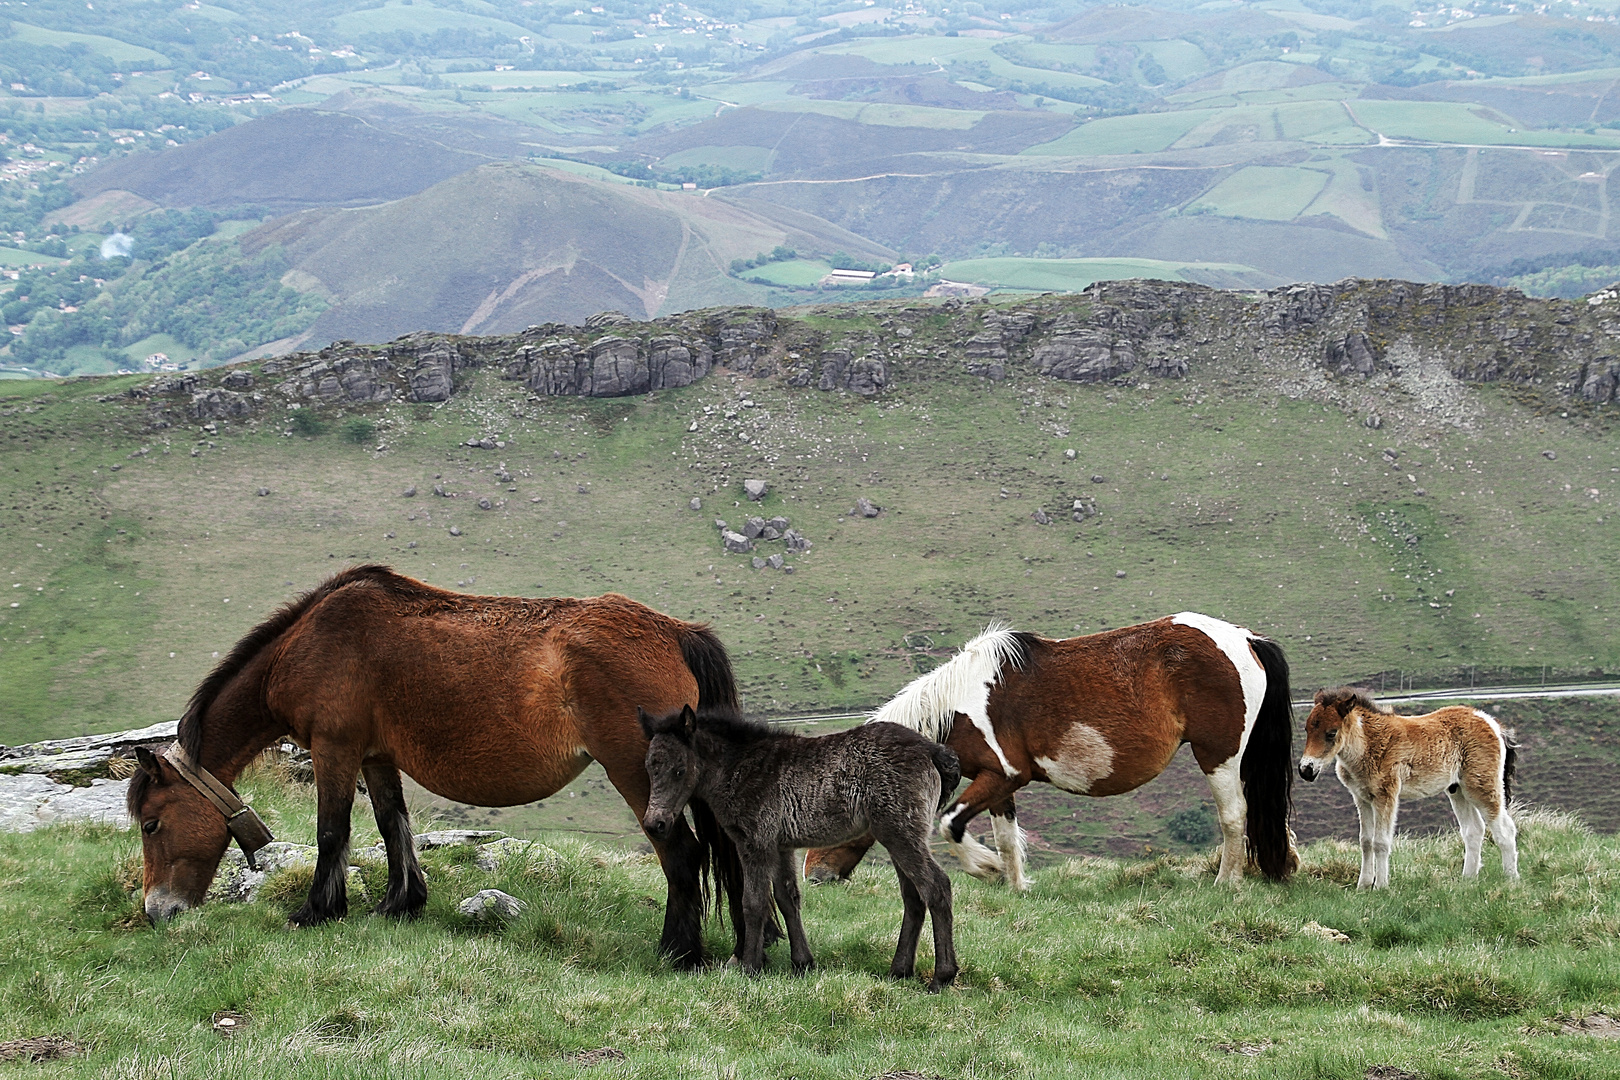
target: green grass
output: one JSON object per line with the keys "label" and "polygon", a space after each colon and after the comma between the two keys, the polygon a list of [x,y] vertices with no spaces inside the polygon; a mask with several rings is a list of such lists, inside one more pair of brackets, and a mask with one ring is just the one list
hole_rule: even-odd
{"label": "green grass", "polygon": [[422,0],[403,5],[399,0],[389,0],[378,7],[342,13],[332,20],[333,31],[340,36],[351,36],[398,31],[427,34],[446,29],[465,29],[494,31],[506,34],[513,38],[533,34],[530,30],[511,22],[467,11],[442,9]]}
{"label": "green grass", "polygon": [[952,261],[942,268],[942,275],[950,280],[966,281],[1006,288],[1042,292],[1063,292],[1078,291],[1097,281],[1142,278],[1176,281],[1190,280],[1185,271],[1195,268],[1235,273],[1253,272],[1253,268],[1236,264],[1202,264],[1126,258],[1047,259],[1004,257]]}
{"label": "green grass", "polygon": [[[1215,887],[1207,859],[1073,860],[1038,872],[1027,895],[951,873],[961,977],[939,998],[884,977],[901,913],[893,874],[874,858],[847,884],[806,890],[806,931],[820,967],[805,979],[785,975],[784,945],[772,947],[766,974],[751,981],[732,969],[675,975],[654,954],[665,887],[652,859],[555,837],[531,855],[482,873],[463,849],[425,853],[431,896],[424,917],[406,925],[361,914],[309,932],[283,928],[308,879],[284,873],[254,905],[207,905],[158,930],[139,925],[129,888],[139,875],[138,838],[106,827],[62,827],[0,838],[0,1040],[62,1034],[86,1047],[84,1055],[48,1066],[53,1076],[579,1076],[574,1054],[611,1046],[626,1056],[602,1072],[623,1077],[862,1077],[900,1069],[951,1077],[1361,1077],[1374,1064],[1440,1077],[1542,1076],[1595,1077],[1620,1071],[1620,1043],[1564,1032],[1565,1023],[1620,1002],[1616,845],[1555,814],[1522,820],[1523,881],[1503,882],[1492,850],[1480,880],[1460,881],[1456,839],[1396,842],[1392,889],[1374,895],[1351,890],[1357,855],[1346,845],[1313,845],[1294,884]],[[312,840],[310,788],[285,788],[261,774],[245,788],[280,836]],[[478,929],[454,911],[457,901],[489,886],[522,898],[529,910],[504,930]],[[211,1020],[225,1010],[241,1018],[240,1034],[222,1039]],[[356,850],[377,837],[362,805],[355,814]],[[383,888],[383,870],[368,863],[363,876],[371,899]],[[1344,931],[1348,944],[1313,936],[1310,923]],[[725,928],[710,925],[710,951],[727,951]],[[933,967],[925,942],[918,971]]]}
{"label": "green grass", "polygon": [[1328,183],[1329,173],[1303,168],[1248,166],[1229,176],[1199,197],[1195,207],[1209,207],[1211,212],[1225,216],[1264,220],[1291,221],[1306,209]]}
{"label": "green grass", "polygon": [[15,267],[33,267],[64,265],[69,260],[14,248],[0,247],[0,266]]}
{"label": "green grass", "polygon": [[699,146],[671,154],[659,160],[660,167],[675,167],[707,165],[733,169],[742,172],[763,172],[768,165],[772,154],[771,148],[758,146]]}
{"label": "green grass", "polygon": [[1198,125],[1214,118],[1208,110],[1183,110],[1174,112],[1148,113],[1099,119],[1083,124],[1055,140],[1023,150],[1024,156],[1068,156],[1109,155],[1158,152],[1167,148]]}
{"label": "green grass", "polygon": [[1574,132],[1513,130],[1504,124],[1477,114],[1478,107],[1467,103],[1357,100],[1351,106],[1364,126],[1389,137],[1448,143],[1505,144],[1580,147],[1620,147],[1620,136]]}

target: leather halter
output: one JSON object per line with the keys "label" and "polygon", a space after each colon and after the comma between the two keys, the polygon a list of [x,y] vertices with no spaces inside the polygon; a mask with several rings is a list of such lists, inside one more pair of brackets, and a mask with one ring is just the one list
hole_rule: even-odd
{"label": "leather halter", "polygon": [[175,769],[177,773],[224,815],[229,832],[242,849],[250,869],[258,870],[254,853],[274,840],[273,834],[253,809],[242,801],[231,788],[208,771],[195,764],[177,741],[164,750],[163,756]]}

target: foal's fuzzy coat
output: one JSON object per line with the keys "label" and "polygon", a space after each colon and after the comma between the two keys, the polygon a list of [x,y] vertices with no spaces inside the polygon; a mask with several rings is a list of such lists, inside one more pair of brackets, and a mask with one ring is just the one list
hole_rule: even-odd
{"label": "foal's fuzzy coat", "polygon": [[1482,710],[1456,706],[1412,718],[1380,708],[1368,695],[1350,688],[1319,691],[1306,725],[1306,743],[1299,768],[1302,777],[1311,782],[1334,761],[1338,777],[1355,798],[1361,825],[1362,864],[1358,888],[1382,888],[1389,884],[1389,859],[1400,796],[1430,796],[1447,791],[1465,844],[1464,877],[1479,874],[1482,844],[1487,828],[1501,851],[1505,875],[1517,878],[1516,827],[1508,811],[1516,755],[1513,734]]}
{"label": "foal's fuzzy coat", "polygon": [[642,825],[655,840],[673,827],[689,798],[702,798],[738,849],[743,875],[740,964],[752,975],[762,970],[766,923],[771,917],[773,888],[788,934],[795,973],[814,966],[800,917],[800,894],[794,849],[840,844],[869,832],[889,850],[904,900],[904,919],[890,974],[896,978],[911,978],[925,911],[933,920],[936,967],[928,989],[934,992],[953,981],[958,969],[954,952],[950,881],[931,855],[928,845],[933,816],[960,780],[960,766],[955,752],[899,725],[879,723],[810,739],[742,719],[730,709],[707,709],[697,714],[689,707],[657,719],[638,713],[649,742],[646,763],[652,793]]}

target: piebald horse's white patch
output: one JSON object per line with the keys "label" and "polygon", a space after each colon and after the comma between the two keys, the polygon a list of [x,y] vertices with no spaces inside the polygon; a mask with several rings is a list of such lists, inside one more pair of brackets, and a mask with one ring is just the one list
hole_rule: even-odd
{"label": "piebald horse's white patch", "polygon": [[1097,729],[1088,725],[1076,723],[1069,728],[1058,748],[1058,756],[1054,758],[1036,757],[1035,761],[1055,786],[1074,793],[1086,794],[1096,781],[1109,775],[1113,770],[1114,750]]}
{"label": "piebald horse's white patch", "polygon": [[1233,665],[1239,676],[1244,701],[1245,715],[1244,726],[1235,758],[1241,760],[1264,698],[1267,682],[1265,672],[1247,643],[1255,636],[1249,630],[1209,616],[1194,612],[1183,612],[1172,617],[1173,624],[1190,626],[1206,634],[1217,646]]}
{"label": "piebald horse's white patch", "polygon": [[957,655],[938,668],[913,680],[888,702],[869,716],[867,722],[892,722],[917,731],[940,744],[947,740],[957,712],[968,716],[997,757],[1006,776],[1017,775],[998,742],[988,714],[988,696],[1006,665],[1019,666],[1024,662],[1015,632],[1003,626],[993,625],[964,645]]}

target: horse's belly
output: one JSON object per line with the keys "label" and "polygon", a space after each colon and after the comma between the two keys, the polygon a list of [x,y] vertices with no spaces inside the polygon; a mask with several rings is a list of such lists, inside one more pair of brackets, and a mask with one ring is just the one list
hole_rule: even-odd
{"label": "horse's belly", "polygon": [[582,772],[593,759],[581,748],[576,753],[559,757],[517,754],[503,758],[497,766],[482,767],[465,759],[457,761],[400,761],[400,769],[430,792],[453,801],[476,806],[512,806],[538,801],[553,795]]}

